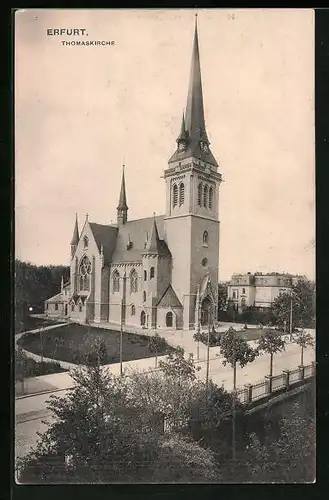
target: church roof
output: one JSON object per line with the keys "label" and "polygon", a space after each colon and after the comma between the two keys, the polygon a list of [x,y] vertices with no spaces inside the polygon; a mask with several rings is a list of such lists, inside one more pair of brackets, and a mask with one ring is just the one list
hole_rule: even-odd
{"label": "church roof", "polygon": [[[116,247],[112,258],[112,262],[135,262],[141,260],[143,254],[147,253],[145,243],[150,240],[153,226],[155,218],[158,235],[160,242],[157,244],[161,255],[172,257],[166,243],[163,239],[164,237],[164,215],[159,216],[151,217],[129,221],[118,228]],[[132,244],[128,245],[129,241]]]}
{"label": "church roof", "polygon": [[54,303],[62,301],[63,299],[62,293],[59,293],[55,295],[46,300],[45,302],[50,303]]}
{"label": "church roof", "polygon": [[143,253],[147,254],[158,255],[166,257],[171,257],[169,250],[165,241],[160,239],[158,231],[155,217],[154,217],[150,236],[149,236],[145,247],[145,251]]}
{"label": "church roof", "polygon": [[127,210],[128,209],[126,197],[125,177],[124,171],[124,168],[123,166],[122,174],[122,178],[120,194],[119,201],[117,209],[123,209]]}
{"label": "church roof", "polygon": [[89,224],[94,237],[98,248],[100,252],[103,245],[104,260],[107,264],[111,262],[113,253],[115,249],[117,238],[118,229],[116,226],[108,225],[104,225],[91,222]]}
{"label": "church roof", "polygon": [[76,213],[76,217],[75,224],[73,234],[71,242],[71,245],[78,245],[79,239],[78,222],[77,218],[77,214]]}
{"label": "church roof", "polygon": [[174,307],[172,308],[178,307],[182,308],[182,305],[173,289],[171,285],[169,285],[159,301],[157,307]]}

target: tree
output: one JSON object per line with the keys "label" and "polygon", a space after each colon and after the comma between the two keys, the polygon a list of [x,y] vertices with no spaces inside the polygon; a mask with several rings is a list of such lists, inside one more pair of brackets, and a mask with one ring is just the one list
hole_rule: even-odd
{"label": "tree", "polygon": [[301,350],[301,358],[300,365],[303,366],[304,360],[304,349],[308,347],[308,346],[313,347],[314,347],[315,343],[313,338],[311,334],[306,332],[303,330],[294,335],[293,338],[293,342],[300,346]]}
{"label": "tree", "polygon": [[282,418],[279,424],[279,436],[275,438],[267,432],[263,441],[253,432],[250,436],[250,443],[246,451],[246,468],[250,475],[250,480],[254,482],[265,482],[270,483],[274,482],[285,483],[313,482],[315,478],[315,420],[304,415],[300,415],[298,409],[298,405],[294,405],[290,413],[288,418]]}
{"label": "tree", "polygon": [[[203,450],[197,443],[193,443],[179,435],[164,433],[156,418],[159,411],[155,412],[149,409],[146,393],[143,402],[130,388],[132,383],[130,378],[109,375],[104,367],[100,366],[96,347],[96,358],[89,358],[89,363],[78,368],[72,375],[76,386],[63,397],[51,396],[48,405],[55,419],[50,422],[47,430],[42,436],[37,448],[17,463],[17,478],[19,482],[43,483],[48,482],[107,482],[166,481],[173,482],[215,479],[218,474],[212,453],[208,450]],[[174,381],[173,377],[167,376],[168,380]]]}
{"label": "tree", "polygon": [[274,322],[279,328],[283,329],[285,324],[290,324],[291,300],[292,302],[292,332],[297,327],[305,328],[306,327],[313,327],[315,319],[315,283],[307,280],[299,280],[296,285],[293,286],[291,290],[278,296],[274,301],[272,306],[272,310]]}
{"label": "tree", "polygon": [[167,355],[166,360],[160,360],[159,367],[162,371],[167,377],[175,377],[179,384],[183,379],[195,380],[197,376],[196,373],[201,367],[196,367],[193,358],[193,354],[189,354],[187,360],[184,355],[184,350],[182,347],[178,346],[175,351],[171,352]]}
{"label": "tree", "polygon": [[258,351],[250,347],[245,339],[237,336],[237,332],[232,327],[223,335],[221,342],[220,353],[223,357],[222,363],[225,367],[228,362],[233,369],[233,397],[232,401],[233,405],[233,414],[232,423],[233,427],[232,434],[232,447],[233,463],[235,463],[236,456],[235,435],[235,428],[236,390],[236,368],[237,362],[242,367],[246,366],[248,363],[253,362],[258,354]]}
{"label": "tree", "polygon": [[218,311],[226,311],[227,307],[228,287],[227,282],[221,282],[219,283],[218,284]]}
{"label": "tree", "polygon": [[164,338],[159,336],[157,332],[154,336],[149,337],[149,341],[148,346],[150,350],[150,351],[155,353],[155,368],[157,368],[157,363],[158,353],[164,351],[166,351],[167,346],[167,342]]}
{"label": "tree", "polygon": [[249,363],[254,361],[258,354],[257,350],[251,348],[248,344],[246,340],[237,335],[236,329],[235,331],[233,327],[230,327],[225,333],[222,337],[221,342],[220,353],[223,357],[222,363],[225,367],[227,363],[230,364],[233,369],[233,384],[234,392],[236,389],[236,365],[240,363],[241,369]]}
{"label": "tree", "polygon": [[260,338],[258,342],[258,347],[259,351],[264,352],[270,355],[270,366],[269,377],[270,375],[269,383],[270,385],[269,390],[271,393],[272,389],[273,363],[273,357],[275,353],[283,351],[285,348],[285,343],[281,336],[280,332],[270,329],[263,329]]}

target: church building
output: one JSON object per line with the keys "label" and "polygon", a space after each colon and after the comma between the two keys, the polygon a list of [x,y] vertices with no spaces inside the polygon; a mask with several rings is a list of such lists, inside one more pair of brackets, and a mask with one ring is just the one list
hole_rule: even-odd
{"label": "church building", "polygon": [[109,323],[146,328],[193,329],[200,323],[206,325],[217,317],[217,298],[219,255],[219,223],[218,206],[221,175],[218,171],[218,164],[211,151],[205,123],[197,25],[196,20],[187,101],[174,151],[164,172],[166,207],[165,214],[130,221],[128,215],[129,185],[126,190],[124,167],[123,169],[116,224],[104,225],[89,221],[88,214],[80,233],[76,219],[71,244],[70,281],[62,284],[59,294],[45,301],[45,313],[50,316],[61,316],[73,321],[84,323]]}

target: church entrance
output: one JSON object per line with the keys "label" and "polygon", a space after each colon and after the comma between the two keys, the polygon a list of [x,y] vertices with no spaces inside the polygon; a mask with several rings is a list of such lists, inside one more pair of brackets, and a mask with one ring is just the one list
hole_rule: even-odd
{"label": "church entrance", "polygon": [[201,325],[204,326],[208,325],[213,323],[213,303],[209,297],[207,297],[202,301],[201,308]]}
{"label": "church entrance", "polygon": [[145,311],[142,311],[141,314],[140,318],[140,322],[141,326],[145,326],[146,320],[146,316]]}
{"label": "church entrance", "polygon": [[168,312],[166,315],[166,327],[172,327],[173,325],[173,314],[172,312]]}

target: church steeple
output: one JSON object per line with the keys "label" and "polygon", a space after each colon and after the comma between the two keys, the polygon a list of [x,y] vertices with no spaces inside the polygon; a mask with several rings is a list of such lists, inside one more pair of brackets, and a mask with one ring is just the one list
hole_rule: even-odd
{"label": "church steeple", "polygon": [[125,177],[124,168],[124,164],[123,166],[121,187],[119,201],[117,208],[117,222],[118,226],[121,226],[127,222],[128,207],[127,205],[126,196]]}
{"label": "church steeple", "polygon": [[209,141],[206,130],[204,112],[203,96],[201,74],[198,34],[197,16],[196,14],[191,65],[186,109],[185,114],[185,118],[183,115],[182,128],[185,132],[185,137],[182,141],[182,130],[177,140],[178,146],[176,151],[169,161],[169,163],[189,157],[193,157],[207,162],[218,168],[218,164],[213,156],[209,148]]}
{"label": "church steeple", "polygon": [[74,255],[79,241],[79,237],[78,222],[77,213],[75,223],[73,234],[71,242],[71,257],[73,258]]}

